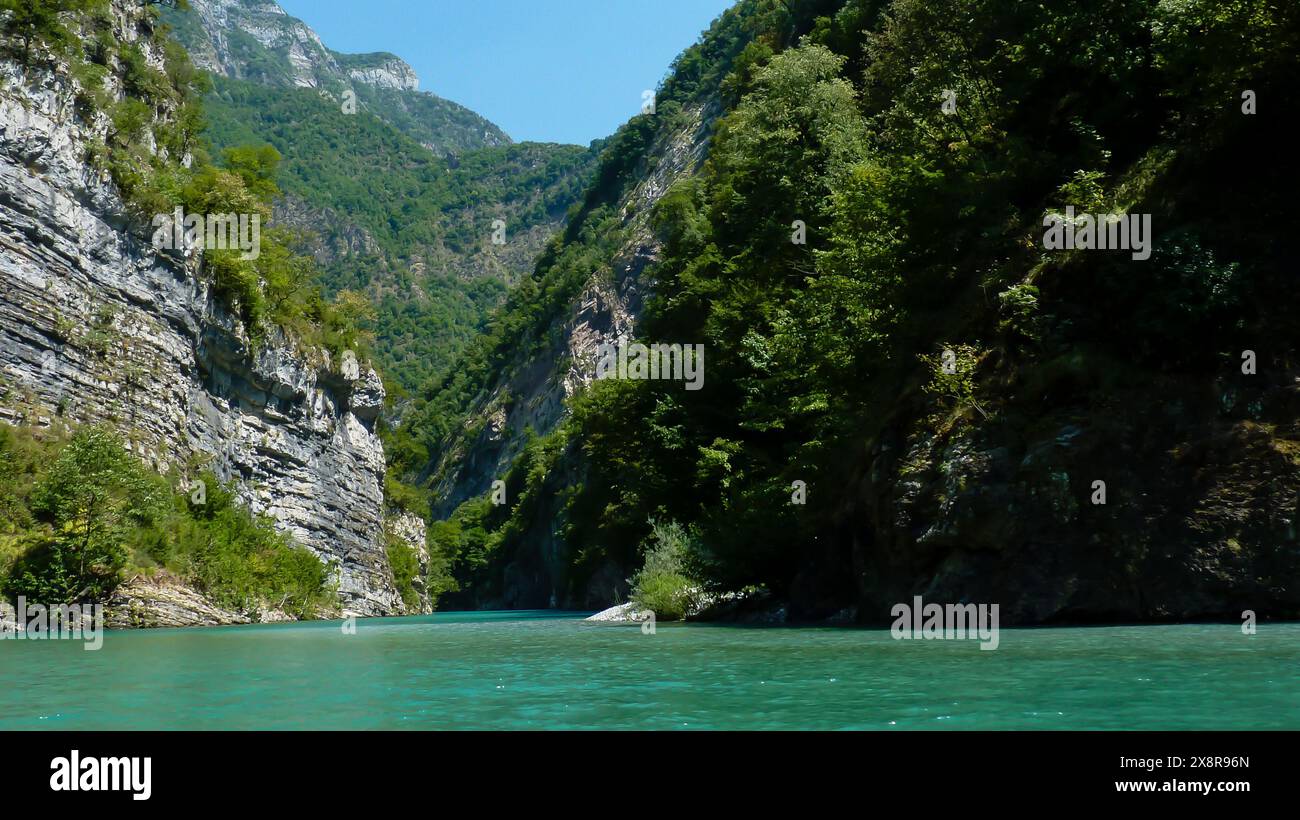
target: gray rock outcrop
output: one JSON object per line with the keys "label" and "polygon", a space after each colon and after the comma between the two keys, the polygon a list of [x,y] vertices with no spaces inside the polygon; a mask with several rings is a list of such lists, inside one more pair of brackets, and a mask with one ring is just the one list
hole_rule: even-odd
{"label": "gray rock outcrop", "polygon": [[[91,141],[103,138],[106,122],[85,123],[75,114],[74,89],[64,72],[26,71],[8,61],[0,62],[0,421],[46,425],[58,416],[72,423],[105,423],[123,432],[133,451],[162,472],[207,464],[221,479],[235,482],[240,499],[254,511],[267,514],[323,560],[335,562],[342,613],[377,616],[403,611],[383,548],[383,447],[373,427],[383,401],[383,385],[368,366],[347,377],[322,353],[305,353],[283,332],[271,332],[255,346],[241,323],[221,306],[188,261],[154,250],[139,232],[129,230],[124,205],[110,179],[86,161]],[[119,32],[131,38],[133,26]]]}

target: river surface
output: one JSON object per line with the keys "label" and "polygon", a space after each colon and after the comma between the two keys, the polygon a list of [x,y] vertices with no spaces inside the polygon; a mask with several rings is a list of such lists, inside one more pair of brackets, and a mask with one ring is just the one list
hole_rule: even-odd
{"label": "river surface", "polygon": [[339,622],[191,629],[108,632],[99,652],[72,641],[0,640],[0,730],[35,729],[1011,729],[1300,729],[1300,624],[1260,625],[1250,637],[1234,624],[1001,630],[999,648],[982,652],[976,640],[893,640],[887,629],[822,628],[660,624],[652,635],[635,626],[584,622],[580,613],[496,612],[359,620],[354,634],[345,634]]}

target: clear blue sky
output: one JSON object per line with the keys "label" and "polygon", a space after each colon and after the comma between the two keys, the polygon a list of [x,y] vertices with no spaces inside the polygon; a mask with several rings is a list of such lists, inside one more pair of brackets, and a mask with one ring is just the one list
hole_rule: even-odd
{"label": "clear blue sky", "polygon": [[334,51],[354,53],[389,51],[409,62],[421,79],[420,88],[469,107],[505,130],[513,139],[583,144],[611,134],[640,108],[642,91],[658,86],[673,58],[696,40],[711,21],[736,0],[278,0],[288,13],[307,22]]}

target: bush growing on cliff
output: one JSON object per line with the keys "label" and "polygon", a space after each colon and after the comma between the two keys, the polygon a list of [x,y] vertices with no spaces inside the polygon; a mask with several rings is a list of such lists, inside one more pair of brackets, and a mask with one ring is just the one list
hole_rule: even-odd
{"label": "bush growing on cliff", "polygon": [[418,611],[419,597],[413,583],[419,574],[419,564],[416,552],[405,540],[390,532],[386,532],[385,544],[388,561],[393,573],[395,587],[398,591],[408,612]]}
{"label": "bush growing on cliff", "polygon": [[14,40],[15,51],[27,62],[31,59],[33,50],[42,48],[53,54],[64,54],[72,50],[77,41],[76,30],[69,26],[69,18],[74,15],[106,8],[108,0],[0,0],[0,18],[5,36]]}
{"label": "bush growing on cliff", "polygon": [[640,607],[654,612],[657,620],[680,620],[694,610],[702,591],[700,582],[693,577],[689,567],[695,550],[691,536],[683,526],[675,522],[651,522],[651,534],[647,540],[644,565],[630,580],[632,588],[631,598]]}
{"label": "bush growing on cliff", "polygon": [[129,572],[165,569],[189,581],[219,604],[242,610],[268,604],[300,617],[311,617],[332,603],[331,569],[285,534],[277,531],[269,517],[252,515],[212,473],[202,474],[202,494],[175,487],[132,455],[119,435],[101,427],[84,427],[69,436],[61,430],[0,427],[0,593],[48,603],[106,600]]}
{"label": "bush growing on cliff", "polygon": [[174,514],[167,529],[152,533],[148,555],[160,565],[185,577],[216,602],[241,611],[267,604],[300,618],[310,618],[331,603],[330,568],[276,527],[268,516],[254,515],[239,503],[231,487],[223,486],[213,474],[207,472],[200,477],[204,488],[202,503],[195,503],[193,495],[174,495]]}

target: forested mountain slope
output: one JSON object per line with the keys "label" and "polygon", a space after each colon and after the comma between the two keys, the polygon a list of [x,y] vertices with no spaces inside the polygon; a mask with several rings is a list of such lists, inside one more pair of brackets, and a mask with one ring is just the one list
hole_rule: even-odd
{"label": "forested mountain slope", "polygon": [[[566,211],[582,193],[596,154],[595,149],[525,142],[439,157],[364,110],[350,116],[312,90],[274,88],[218,78],[206,102],[209,125],[206,133],[216,147],[269,143],[283,156],[278,178],[285,195],[277,204],[276,219],[299,230],[303,248],[317,259],[327,291],[355,290],[376,308],[369,326],[376,336],[375,352],[386,378],[406,390],[417,390],[440,367],[445,367],[533,262],[547,238],[562,226]],[[494,225],[503,224],[503,234],[494,242]]]}
{"label": "forested mountain slope", "polygon": [[[583,207],[457,366],[408,417],[390,457],[409,479],[424,481],[445,521],[434,524],[433,584],[455,605],[600,606],[627,594],[626,580],[649,552],[672,548],[671,580],[681,591],[763,589],[798,619],[846,614],[877,622],[910,597],[1000,603],[1005,622],[1233,617],[1248,609],[1290,618],[1300,614],[1300,442],[1296,323],[1287,242],[1297,225],[1286,199],[1300,181],[1290,131],[1300,47],[1300,9],[1266,0],[1114,0],[1085,4],[1004,3],[997,0],[743,0],[678,60],[655,114],[635,118],[610,141]],[[704,389],[689,391],[680,380],[594,379],[596,345],[623,333],[648,342],[704,344]],[[1103,251],[1084,241],[1082,214],[1136,218],[1129,248]],[[1068,212],[1073,249],[1053,238]],[[505,480],[503,504],[488,491],[495,479]]]}
{"label": "forested mountain slope", "polygon": [[196,0],[165,15],[201,67],[214,71],[213,90],[206,99],[207,137],[218,150],[240,145],[271,144],[283,157],[278,180],[284,195],[276,204],[275,220],[300,232],[301,248],[316,257],[327,292],[355,291],[376,308],[365,324],[375,337],[374,355],[398,396],[418,389],[448,365],[513,283],[528,271],[547,238],[564,224],[565,215],[587,186],[598,148],[536,143],[515,144],[495,126],[462,107],[417,89],[419,82],[411,68],[391,54],[345,55],[329,50],[306,24],[288,15],[274,3],[245,0]]}

